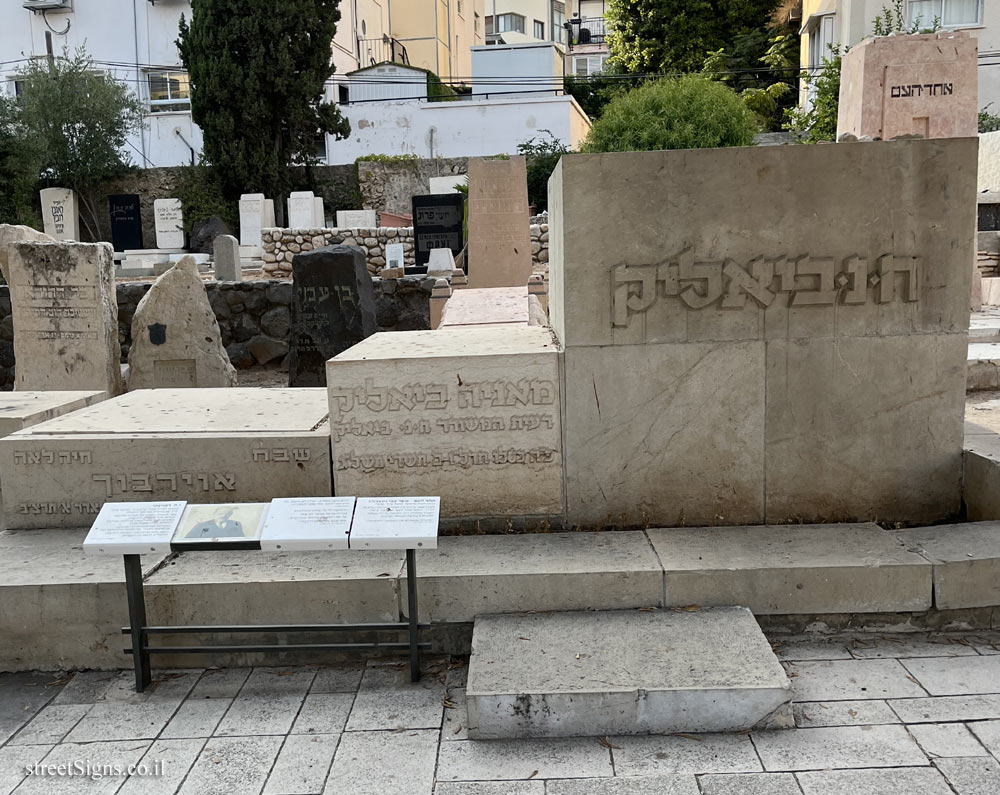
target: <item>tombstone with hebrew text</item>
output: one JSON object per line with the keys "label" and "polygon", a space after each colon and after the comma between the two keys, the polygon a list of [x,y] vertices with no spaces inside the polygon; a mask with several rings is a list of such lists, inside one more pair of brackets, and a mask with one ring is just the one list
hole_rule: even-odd
{"label": "tombstone with hebrew text", "polygon": [[325,362],[329,359],[377,331],[373,283],[366,266],[364,254],[358,248],[346,246],[331,246],[297,254],[293,260],[293,300],[291,306],[291,323],[289,365],[289,386],[326,386]]}

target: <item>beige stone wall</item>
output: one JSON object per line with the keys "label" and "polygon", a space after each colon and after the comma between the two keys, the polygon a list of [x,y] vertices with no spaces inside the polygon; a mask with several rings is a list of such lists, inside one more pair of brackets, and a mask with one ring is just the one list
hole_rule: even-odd
{"label": "beige stone wall", "polygon": [[976,222],[976,139],[945,139],[851,144],[564,156],[549,185],[551,226],[550,313],[553,328],[565,348],[562,394],[568,522],[585,524],[723,524],[861,520],[934,521],[959,511],[969,296]]}

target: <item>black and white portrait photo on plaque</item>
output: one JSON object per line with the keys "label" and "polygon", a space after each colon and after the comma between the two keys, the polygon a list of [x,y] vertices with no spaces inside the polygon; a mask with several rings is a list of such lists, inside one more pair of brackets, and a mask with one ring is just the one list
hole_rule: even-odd
{"label": "black and white portrait photo on plaque", "polygon": [[174,540],[193,541],[209,541],[227,539],[238,539],[253,540],[259,538],[264,516],[267,508],[266,503],[189,505],[182,518]]}

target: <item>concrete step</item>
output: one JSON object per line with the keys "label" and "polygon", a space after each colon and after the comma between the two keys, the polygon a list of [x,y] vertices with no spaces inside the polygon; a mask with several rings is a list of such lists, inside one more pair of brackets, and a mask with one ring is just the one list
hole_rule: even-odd
{"label": "concrete step", "polygon": [[522,738],[716,732],[792,727],[790,682],[751,612],[741,606],[700,610],[574,612],[539,614],[509,614],[478,616],[475,622],[466,693],[469,736],[474,739]]}

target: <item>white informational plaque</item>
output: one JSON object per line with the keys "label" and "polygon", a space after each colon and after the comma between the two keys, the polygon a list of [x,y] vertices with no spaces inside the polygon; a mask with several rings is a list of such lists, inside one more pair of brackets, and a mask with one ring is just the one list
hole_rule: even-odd
{"label": "white informational plaque", "polygon": [[187,503],[183,501],[163,501],[161,502],[105,503],[95,520],[83,545],[85,553],[143,554],[148,553],[169,553],[171,540]]}
{"label": "white informational plaque", "polygon": [[355,497],[326,497],[322,498],[277,498],[272,500],[260,539],[262,551],[274,551],[345,550],[349,548],[348,541],[355,504]]}
{"label": "white informational plaque", "polygon": [[433,549],[437,547],[440,503],[440,497],[385,497],[381,498],[358,498],[350,538],[350,548],[355,549]]}

